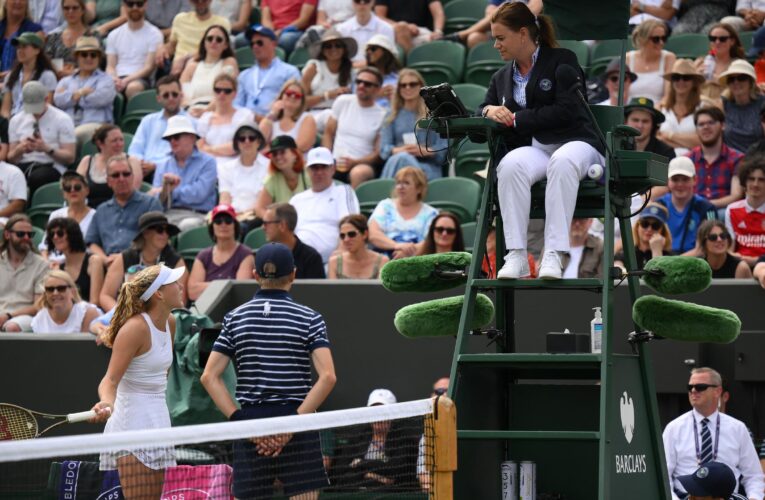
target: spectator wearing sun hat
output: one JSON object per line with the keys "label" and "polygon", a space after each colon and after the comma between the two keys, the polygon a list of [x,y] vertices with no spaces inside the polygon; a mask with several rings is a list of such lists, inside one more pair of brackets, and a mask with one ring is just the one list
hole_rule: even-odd
{"label": "spectator wearing sun hat", "polygon": [[[604,84],[609,93],[609,98],[597,104],[601,105],[618,106],[618,95],[621,61],[621,57],[615,57],[609,63],[603,77]],[[639,77],[632,71],[629,66],[625,64],[625,75],[623,89],[623,104],[626,104],[630,98],[630,90],[631,84]]]}
{"label": "spectator wearing sun hat", "polygon": [[177,115],[169,119],[163,138],[170,143],[171,152],[165,160],[157,166],[153,181],[153,188],[150,193],[160,198],[160,202],[165,206],[168,219],[179,226],[182,231],[203,225],[207,213],[214,207],[216,196],[217,170],[215,158],[200,151],[195,146],[199,137],[189,117]]}
{"label": "spectator wearing sun hat", "polygon": [[726,118],[723,134],[724,141],[729,147],[744,153],[750,146],[763,138],[763,131],[759,119],[761,110],[765,102],[765,98],[758,89],[756,81],[757,77],[753,66],[748,62],[742,59],[737,59],[732,62],[727,70],[720,75],[719,81],[724,87],[721,97],[723,110]]}
{"label": "spectator wearing sun hat", "polygon": [[113,123],[113,110],[116,91],[113,79],[98,67],[103,57],[103,52],[97,38],[83,36],[78,39],[73,52],[77,62],[77,69],[75,73],[62,79],[57,86],[54,96],[54,104],[60,109],[66,112],[74,121],[77,142],[80,146],[91,139],[96,129],[105,123]]}
{"label": "spectator wearing sun hat", "polygon": [[331,151],[323,146],[311,149],[308,153],[306,164],[311,182],[311,188],[297,194],[290,199],[290,204],[294,206],[298,214],[298,221],[295,233],[302,241],[316,249],[321,254],[323,263],[327,263],[331,255],[338,245],[339,239],[337,229],[340,220],[347,215],[360,213],[359,202],[354,190],[347,184],[335,184],[333,178],[335,171],[335,161]]}
{"label": "spectator wearing sun hat", "polygon": [[638,97],[630,100],[630,102],[624,107],[625,119],[626,124],[640,131],[640,135],[635,138],[635,149],[638,151],[646,151],[658,154],[668,158],[674,158],[675,154],[674,149],[670,146],[656,138],[657,131],[665,119],[664,113],[656,109],[652,100],[644,97]]}
{"label": "spectator wearing sun hat", "polygon": [[238,78],[238,91],[234,105],[241,107],[246,107],[254,112],[258,123],[270,112],[272,104],[279,94],[283,85],[289,80],[294,79],[300,81],[300,72],[296,67],[287,63],[276,57],[277,36],[273,30],[262,25],[254,25],[246,30],[246,37],[250,42],[254,58],[254,65],[241,73]]}
{"label": "spectator wearing sun hat", "polygon": [[237,213],[231,205],[225,204],[219,204],[212,210],[208,230],[214,245],[199,252],[194,261],[188,283],[188,292],[190,300],[196,300],[212,281],[237,279],[242,280],[253,279],[254,259],[252,249],[238,242],[241,236],[241,226],[237,219]]}
{"label": "spectator wearing sun hat", "polygon": [[661,124],[658,135],[659,139],[673,147],[677,156],[685,155],[691,148],[700,145],[693,118],[694,112],[702,105],[701,87],[705,80],[696,68],[692,61],[688,59],[677,59],[671,70],[663,75],[664,79],[670,82],[669,90],[658,105],[659,109],[665,114],[666,120]]}

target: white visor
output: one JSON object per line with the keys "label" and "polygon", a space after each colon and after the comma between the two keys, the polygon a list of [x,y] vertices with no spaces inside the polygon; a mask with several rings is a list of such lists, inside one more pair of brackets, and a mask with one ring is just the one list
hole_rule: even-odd
{"label": "white visor", "polygon": [[147,302],[156,291],[162,286],[176,282],[182,277],[185,271],[185,266],[178,268],[172,268],[162,265],[159,274],[146,291],[140,297],[142,301]]}

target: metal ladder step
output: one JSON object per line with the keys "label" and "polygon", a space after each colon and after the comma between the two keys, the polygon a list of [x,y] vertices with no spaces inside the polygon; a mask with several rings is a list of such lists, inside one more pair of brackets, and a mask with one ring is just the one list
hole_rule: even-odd
{"label": "metal ladder step", "polygon": [[474,288],[485,289],[507,288],[512,289],[572,289],[601,291],[604,286],[604,279],[568,279],[554,280],[532,279],[499,280],[483,279],[474,279],[470,282]]}
{"label": "metal ladder step", "polygon": [[525,440],[570,441],[592,441],[597,442],[600,438],[600,432],[596,431],[524,431],[490,430],[458,430],[457,435],[458,439],[481,440],[489,440],[493,439],[508,440]]}
{"label": "metal ladder step", "polygon": [[480,369],[489,368],[511,371],[514,378],[539,379],[565,379],[596,380],[600,378],[602,356],[598,354],[558,354],[536,353],[483,353],[481,354],[462,354],[458,356],[458,365],[463,369],[468,370],[472,368]]}

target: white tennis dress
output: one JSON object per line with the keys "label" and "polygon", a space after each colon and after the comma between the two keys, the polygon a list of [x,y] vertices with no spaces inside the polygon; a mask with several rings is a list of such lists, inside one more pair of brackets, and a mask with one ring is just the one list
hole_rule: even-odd
{"label": "white tennis dress", "polygon": [[[113,433],[123,431],[171,427],[169,412],[166,401],[167,371],[171,364],[173,357],[171,337],[168,323],[165,331],[157,330],[147,313],[141,313],[149,328],[151,337],[151,347],[147,352],[134,358],[130,363],[118,386],[113,414],[106,423],[104,433]],[[147,467],[156,470],[176,465],[174,449],[169,446],[149,449],[129,449],[100,454],[100,470],[113,470],[117,468],[116,459],[131,454]]]}

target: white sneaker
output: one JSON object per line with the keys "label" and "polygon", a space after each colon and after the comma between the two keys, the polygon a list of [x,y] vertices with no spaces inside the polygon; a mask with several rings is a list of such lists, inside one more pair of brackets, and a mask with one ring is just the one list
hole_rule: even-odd
{"label": "white sneaker", "polygon": [[498,271],[497,276],[498,279],[518,279],[522,277],[526,277],[530,275],[530,270],[528,260],[527,251],[524,249],[514,249],[516,250],[511,250],[507,253],[503,267]]}
{"label": "white sneaker", "polygon": [[562,268],[560,252],[552,250],[544,252],[540,266],[538,275],[540,279],[553,280],[558,280],[562,278]]}

